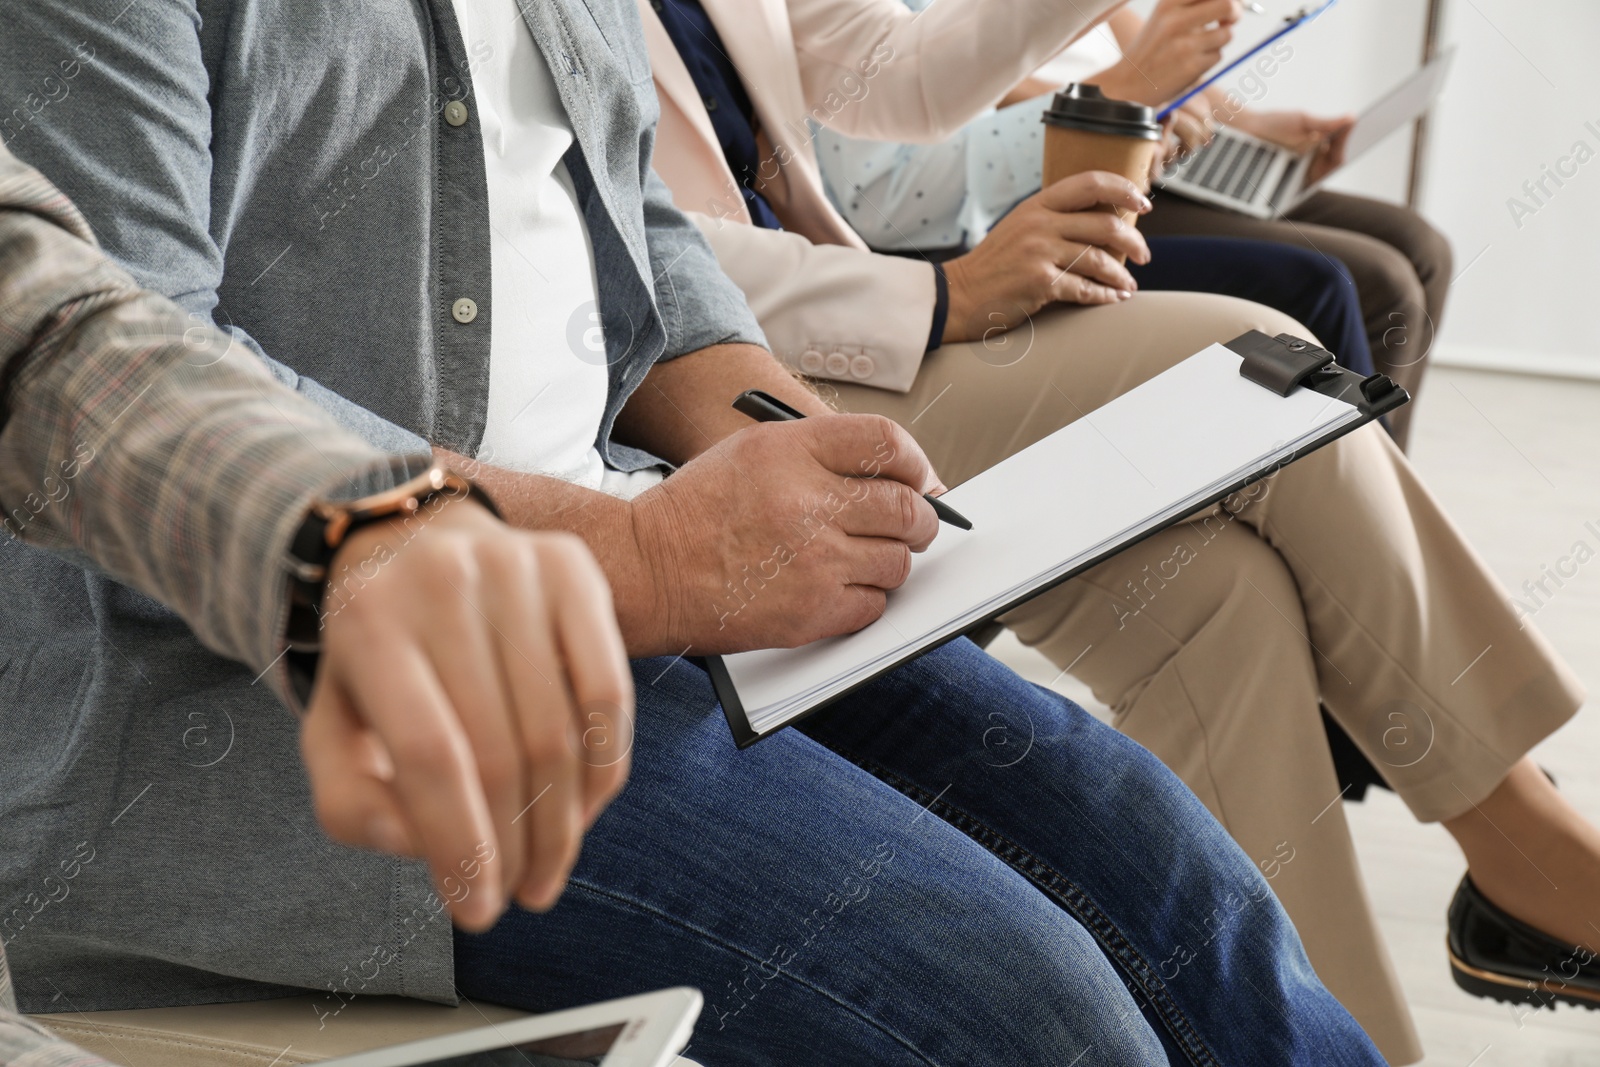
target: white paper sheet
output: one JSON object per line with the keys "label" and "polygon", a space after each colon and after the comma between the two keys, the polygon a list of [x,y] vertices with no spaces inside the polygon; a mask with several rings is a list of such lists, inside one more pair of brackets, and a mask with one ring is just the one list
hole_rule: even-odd
{"label": "white paper sheet", "polygon": [[1143,532],[1189,514],[1200,503],[1249,473],[1268,469],[1299,446],[1359,417],[1354,405],[1303,388],[1283,398],[1239,376],[1241,357],[1219,345],[1214,345],[952,490],[944,499],[975,525],[969,533],[944,525],[930,550],[916,558],[908,582],[890,594],[885,615],[861,631],[794,649],[754,651],[722,658],[755,732],[763,734],[881,670],[883,666],[982,620],[1004,604]]}

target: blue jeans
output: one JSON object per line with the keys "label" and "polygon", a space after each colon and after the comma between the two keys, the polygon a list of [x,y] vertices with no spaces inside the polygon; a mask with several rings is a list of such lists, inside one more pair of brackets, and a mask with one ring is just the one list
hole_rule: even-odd
{"label": "blue jeans", "polygon": [[515,909],[485,935],[456,934],[456,977],[461,994],[529,1010],[548,1010],[669,985],[699,986],[707,1001],[690,1053],[707,1064],[1017,1065],[1377,1065],[1383,1062],[1363,1032],[1318,981],[1265,878],[1175,776],[1146,751],[1051,691],[1033,687],[962,639],[862,689],[804,725],[737,752],[704,673],[685,660],[635,663],[640,700],[632,782],[592,830],[567,892],[554,910],[542,916]]}
{"label": "blue jeans", "polygon": [[1149,265],[1127,264],[1142,291],[1178,290],[1215,293],[1254,301],[1289,315],[1309,328],[1342,365],[1369,377],[1375,371],[1356,285],[1345,265],[1337,258],[1286,243],[1238,238],[1195,236],[1146,236],[1153,258]]}

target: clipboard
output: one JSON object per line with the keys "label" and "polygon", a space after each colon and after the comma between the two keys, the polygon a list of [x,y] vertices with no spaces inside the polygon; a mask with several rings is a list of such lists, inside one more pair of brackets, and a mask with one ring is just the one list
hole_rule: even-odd
{"label": "clipboard", "polygon": [[[704,663],[737,746],[742,749],[828,707],[872,681],[927,652],[979,628],[1034,597],[1077,576],[1130,547],[1195,515],[1299,458],[1398,408],[1411,397],[1382,373],[1367,378],[1337,365],[1331,352],[1289,335],[1269,337],[1254,330],[1218,347],[1240,358],[1238,377],[1283,398],[1302,392],[1346,403],[1356,415],[1289,448],[1270,452],[1263,460],[1194,499],[1183,497],[1181,509],[1075,559],[1069,568],[1021,588],[1001,602],[986,607],[979,616],[936,628],[932,638],[915,640],[893,654],[874,662],[872,668],[772,725],[757,729],[727,661],[751,656],[791,656],[799,651],[742,653],[735,657],[707,656]],[[1094,418],[1094,411],[1057,434]],[[827,640],[846,644],[860,634]],[[1097,411],[1104,411],[1124,400],[1120,397]],[[1132,398],[1151,382],[1123,395]],[[940,536],[960,536],[948,530]]]}
{"label": "clipboard", "polygon": [[1284,24],[1254,47],[1225,65],[1160,110],[1157,116],[1158,121],[1163,121],[1190,99],[1213,85],[1218,81],[1280,39],[1326,12],[1338,0],[1320,0],[1320,2],[1306,6],[1284,20]]}

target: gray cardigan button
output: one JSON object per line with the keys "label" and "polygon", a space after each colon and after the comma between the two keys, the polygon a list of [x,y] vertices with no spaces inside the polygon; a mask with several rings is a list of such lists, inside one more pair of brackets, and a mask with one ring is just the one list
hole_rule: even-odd
{"label": "gray cardigan button", "polygon": [[458,127],[466,123],[468,116],[468,108],[464,103],[458,100],[452,100],[446,104],[443,114],[446,121],[451,127]]}

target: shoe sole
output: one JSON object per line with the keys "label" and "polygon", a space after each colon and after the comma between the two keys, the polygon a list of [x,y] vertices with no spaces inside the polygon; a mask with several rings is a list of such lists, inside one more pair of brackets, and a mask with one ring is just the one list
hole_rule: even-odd
{"label": "shoe sole", "polygon": [[1498,974],[1470,966],[1455,956],[1447,944],[1447,953],[1453,978],[1458,987],[1472,995],[1505,1003],[1533,1005],[1536,1009],[1548,1007],[1553,1011],[1557,1003],[1563,1003],[1593,1011],[1600,1010],[1600,992],[1592,993],[1585,991],[1568,992],[1554,990],[1528,979],[1517,978]]}

